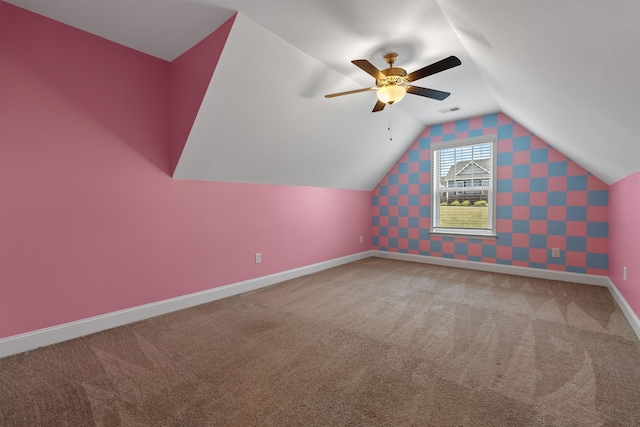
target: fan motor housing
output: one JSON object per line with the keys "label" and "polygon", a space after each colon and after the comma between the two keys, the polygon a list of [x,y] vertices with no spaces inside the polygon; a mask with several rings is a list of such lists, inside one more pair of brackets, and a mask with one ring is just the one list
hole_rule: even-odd
{"label": "fan motor housing", "polygon": [[407,73],[405,69],[395,67],[391,67],[380,71],[388,77],[396,76],[399,77],[403,77],[407,75]]}

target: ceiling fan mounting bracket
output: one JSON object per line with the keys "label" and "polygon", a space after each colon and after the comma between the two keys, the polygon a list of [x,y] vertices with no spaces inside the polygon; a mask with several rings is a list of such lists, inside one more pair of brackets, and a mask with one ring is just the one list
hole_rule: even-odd
{"label": "ceiling fan mounting bracket", "polygon": [[391,66],[389,67],[393,67],[393,65],[396,61],[398,57],[398,54],[396,53],[389,53],[385,55],[384,56],[384,60]]}

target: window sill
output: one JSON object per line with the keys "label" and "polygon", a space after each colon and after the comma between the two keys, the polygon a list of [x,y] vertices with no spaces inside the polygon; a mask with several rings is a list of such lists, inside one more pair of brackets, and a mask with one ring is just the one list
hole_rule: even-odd
{"label": "window sill", "polygon": [[497,235],[490,231],[478,231],[476,232],[468,230],[448,229],[449,230],[437,229],[435,230],[430,230],[430,234],[436,236],[465,238],[476,239],[482,239],[493,240],[497,239]]}

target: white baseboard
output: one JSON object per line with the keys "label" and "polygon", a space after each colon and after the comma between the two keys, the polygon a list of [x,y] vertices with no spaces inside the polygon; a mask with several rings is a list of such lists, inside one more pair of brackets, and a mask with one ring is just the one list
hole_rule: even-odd
{"label": "white baseboard", "polygon": [[461,260],[401,253],[381,251],[373,251],[373,256],[384,258],[437,265],[483,271],[552,280],[563,281],[582,284],[608,287],[608,277],[604,276],[593,275],[569,272],[539,269],[526,267]]}
{"label": "white baseboard", "polygon": [[609,278],[605,276],[592,275],[568,272],[538,269],[525,267],[505,265],[435,257],[382,251],[373,251],[372,255],[377,257],[391,259],[413,262],[484,271],[545,279],[550,280],[556,280],[589,285],[603,286],[608,288],[639,340],[640,340],[640,321],[620,292]]}
{"label": "white baseboard", "polygon": [[373,250],[355,254],[286,271],[256,278],[174,298],[143,305],[63,324],[0,339],[0,358],[76,338],[142,320],[224,298],[271,285],[352,262],[371,257]]}
{"label": "white baseboard", "polygon": [[178,297],[118,311],[0,339],[0,357],[4,357],[72,339],[161,315],[250,291],[373,256],[383,258],[453,267],[561,281],[607,287],[640,340],[640,320],[608,277],[575,273],[469,261],[399,253],[371,250],[307,266],[281,272]]}
{"label": "white baseboard", "polygon": [[639,340],[640,340],[640,320],[634,312],[628,303],[611,280],[607,277],[608,285],[609,289],[614,299],[620,308]]}

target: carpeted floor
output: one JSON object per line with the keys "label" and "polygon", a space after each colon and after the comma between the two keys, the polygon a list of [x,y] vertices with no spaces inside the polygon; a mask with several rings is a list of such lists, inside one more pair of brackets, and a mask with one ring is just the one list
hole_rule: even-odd
{"label": "carpeted floor", "polygon": [[0,360],[0,426],[207,426],[211,425],[258,426],[640,426],[640,344],[606,288],[370,258],[266,288]]}

